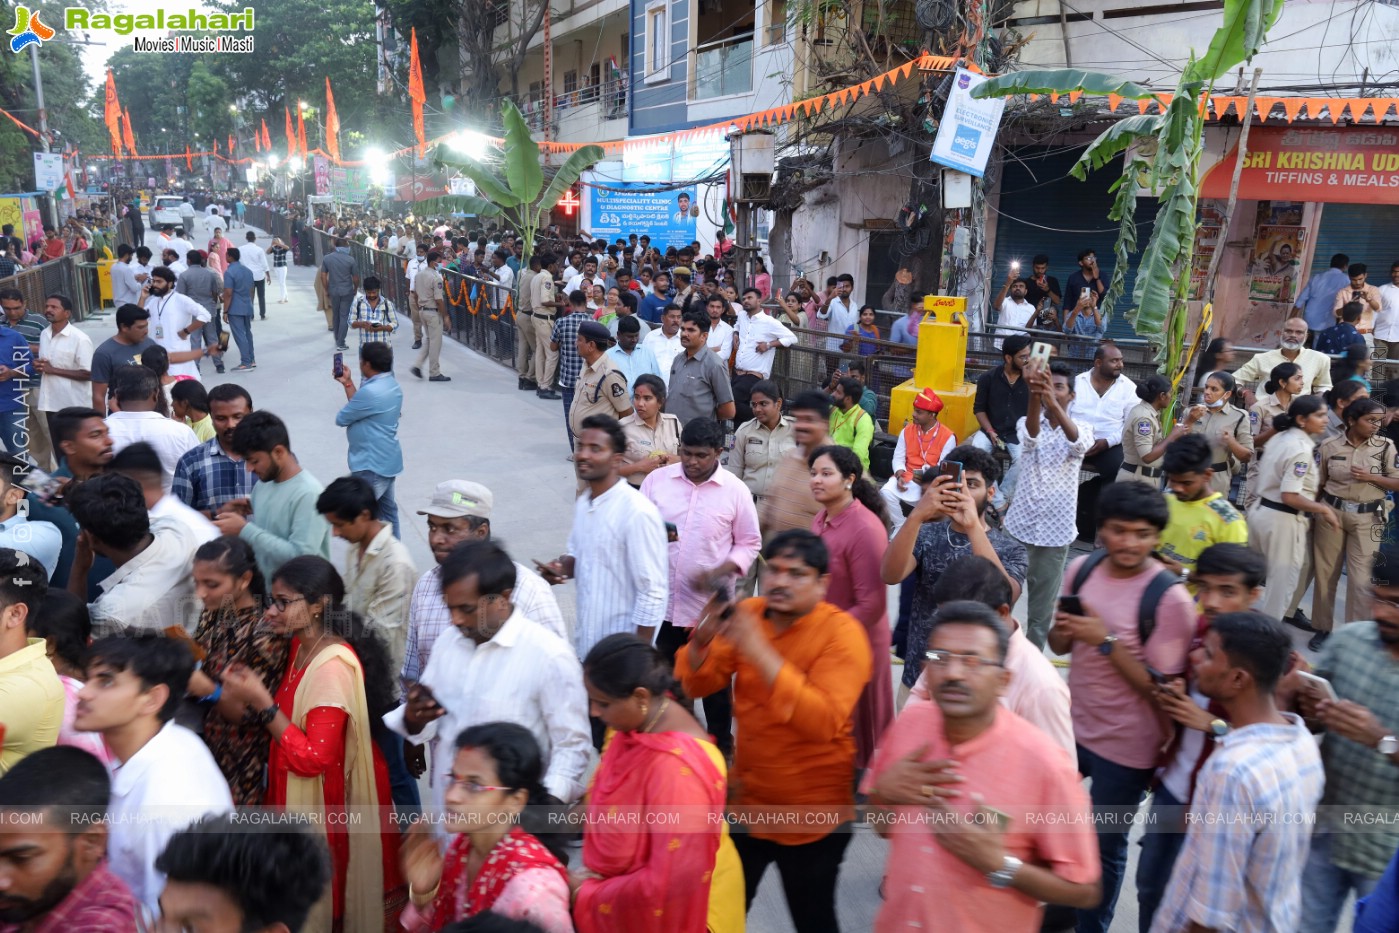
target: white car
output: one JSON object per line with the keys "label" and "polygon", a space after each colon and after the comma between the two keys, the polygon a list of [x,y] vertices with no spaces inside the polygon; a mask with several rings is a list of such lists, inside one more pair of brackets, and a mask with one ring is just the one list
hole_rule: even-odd
{"label": "white car", "polygon": [[165,225],[180,226],[184,223],[179,210],[183,200],[181,196],[157,196],[154,200],[149,213],[151,228],[158,230]]}

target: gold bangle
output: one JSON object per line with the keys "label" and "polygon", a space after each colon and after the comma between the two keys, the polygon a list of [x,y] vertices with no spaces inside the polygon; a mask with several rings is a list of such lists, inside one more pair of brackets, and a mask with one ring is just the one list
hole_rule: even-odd
{"label": "gold bangle", "polygon": [[423,894],[414,891],[411,884],[409,886],[409,897],[411,902],[417,907],[425,907],[431,904],[435,899],[440,889],[440,879],[438,883],[430,891]]}

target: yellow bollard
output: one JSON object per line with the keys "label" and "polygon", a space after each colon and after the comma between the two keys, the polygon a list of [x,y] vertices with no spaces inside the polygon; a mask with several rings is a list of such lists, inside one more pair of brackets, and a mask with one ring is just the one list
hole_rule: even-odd
{"label": "yellow bollard", "polygon": [[965,380],[965,366],[968,342],[965,298],[929,295],[924,298],[925,317],[919,327],[914,376],[891,391],[890,416],[887,432],[897,435],[910,420],[913,400],[923,388],[931,387],[945,404],[938,420],[953,430],[960,444],[979,429],[973,411],[976,385]]}

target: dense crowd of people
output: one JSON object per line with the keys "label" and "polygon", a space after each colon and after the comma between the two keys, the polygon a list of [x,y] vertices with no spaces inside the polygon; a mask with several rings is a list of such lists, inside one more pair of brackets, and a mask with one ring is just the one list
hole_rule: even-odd
{"label": "dense crowd of people", "polygon": [[[1146,825],[1134,880],[1141,931],[1333,931],[1353,893],[1359,931],[1396,930],[1399,779],[1399,545],[1386,528],[1399,468],[1389,412],[1351,361],[1303,346],[1324,336],[1305,320],[1284,323],[1280,347],[1230,371],[1228,346],[1213,345],[1199,400],[1171,419],[1169,383],[1129,379],[1118,346],[1100,340],[1085,371],[1035,345],[1042,320],[1000,320],[1000,363],[977,379],[975,434],[958,438],[934,389],[919,392],[882,485],[870,476],[877,401],[858,358],[879,330],[852,301],[853,276],[835,276],[821,294],[803,279],[784,295],[734,278],[723,249],[544,237],[529,249],[509,232],[342,213],[312,219],[335,242],[362,241],[400,256],[411,307],[397,309],[348,249],[331,249],[316,272],[345,395],[346,474],[324,485],[300,463],[286,421],[254,404],[252,325],[297,243],[261,247],[253,229],[233,239],[241,197],[203,223],[160,231],[160,262],[143,241],[118,246],[116,332],[98,346],[72,323],[72,300],[51,294],[38,314],[17,290],[0,290],[11,364],[1,375],[0,543],[0,931],[216,930],[739,931],[770,867],[799,933],[839,931],[840,870],[861,823],[889,839],[875,930],[1110,931],[1135,827]],[[518,388],[561,402],[578,495],[556,559],[526,568],[496,542],[494,492],[464,469],[409,506],[426,528],[434,566],[418,568],[401,541],[402,395],[393,364],[401,313],[414,324],[415,376],[441,382],[442,268],[455,266],[515,302]],[[815,388],[784,398],[773,364],[814,332]],[[1080,262],[1063,331],[1094,337],[1096,264]],[[1040,262],[1010,293],[1039,314],[1062,298]],[[895,343],[916,347],[922,296],[900,275]],[[222,372],[226,324],[240,352],[239,381],[202,385],[206,362]],[[575,610],[563,613],[552,587],[573,583]],[[1295,648],[1284,622],[1311,630],[1308,649]]]}

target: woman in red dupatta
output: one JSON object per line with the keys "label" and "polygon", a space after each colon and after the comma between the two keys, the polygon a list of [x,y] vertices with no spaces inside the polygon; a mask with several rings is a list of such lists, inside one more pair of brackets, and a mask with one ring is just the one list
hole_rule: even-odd
{"label": "woman in red dupatta", "polygon": [[727,786],[723,757],[689,711],[674,699],[676,690],[669,667],[656,649],[624,633],[599,641],[584,661],[585,680],[593,712],[612,730],[587,797],[588,818],[583,851],[584,871],[573,874],[574,918],[578,933],[632,933],[643,930],[664,930],[669,933],[743,933],[745,907],[742,869],[723,820]]}
{"label": "woman in red dupatta", "polygon": [[520,825],[526,806],[543,804],[547,793],[540,783],[544,768],[538,743],[528,729],[513,723],[495,722],[471,726],[458,735],[450,785],[445,792],[447,829],[455,834],[443,858],[437,835],[421,824],[410,833],[403,850],[403,873],[410,885],[410,905],[403,914],[403,929],[416,933],[441,930],[446,925],[487,911],[539,925],[546,933],[574,933],[569,913],[568,883],[562,850],[553,851]]}

